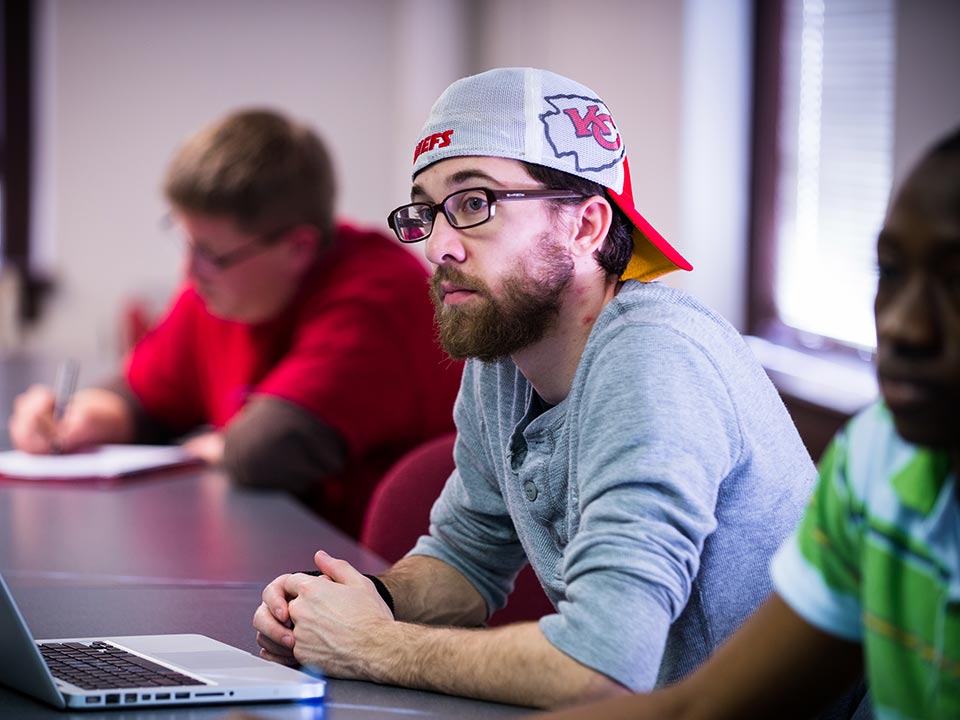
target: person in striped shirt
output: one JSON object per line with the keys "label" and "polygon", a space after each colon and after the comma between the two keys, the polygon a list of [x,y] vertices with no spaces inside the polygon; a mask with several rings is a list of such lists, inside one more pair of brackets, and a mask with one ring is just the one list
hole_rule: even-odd
{"label": "person in striped shirt", "polygon": [[552,720],[576,720],[590,718],[809,718],[866,672],[876,718],[960,718],[960,489],[956,483],[960,464],[960,132],[959,127],[927,152],[905,181],[891,205],[877,242],[878,286],[876,298],[877,370],[882,399],[855,416],[833,441],[821,461],[818,484],[801,523],[771,562],[775,593],[702,667],[679,683],[651,694],[622,697],[550,716]]}

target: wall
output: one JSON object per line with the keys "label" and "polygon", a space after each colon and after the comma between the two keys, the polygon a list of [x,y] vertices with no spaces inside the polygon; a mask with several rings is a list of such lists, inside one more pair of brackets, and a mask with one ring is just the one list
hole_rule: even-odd
{"label": "wall", "polygon": [[955,0],[899,0],[897,14],[897,59],[894,122],[894,185],[898,184],[930,142],[951,130],[960,127],[960,91],[957,86],[960,75],[960,3]]}
{"label": "wall", "polygon": [[[590,84],[614,110],[628,145],[638,208],[694,262],[694,273],[671,276],[669,282],[694,292],[742,328],[745,275],[747,156],[749,134],[750,0],[612,0],[590,9],[575,0],[198,0],[40,0],[33,225],[37,264],[53,273],[58,287],[41,323],[28,334],[25,345],[47,354],[73,353],[115,359],[119,307],[137,294],[160,306],[178,277],[179,252],[162,236],[157,224],[165,209],[157,186],[172,149],[189,132],[235,107],[257,104],[277,106],[315,125],[330,143],[341,176],[340,205],[343,216],[380,226],[386,211],[407,197],[411,148],[431,101],[453,78],[494,66],[526,64],[552,68]],[[960,27],[960,4],[953,0],[899,1],[894,166],[898,181],[928,141],[960,122],[960,97],[955,88],[960,52],[951,29]]]}
{"label": "wall", "polygon": [[[351,2],[292,0],[139,0],[48,0],[40,4],[38,123],[34,225],[37,263],[52,273],[58,286],[42,321],[28,339],[28,345],[44,352],[114,357],[116,353],[118,310],[126,299],[140,294],[160,307],[177,281],[181,252],[160,231],[159,221],[167,210],[158,189],[166,163],[179,140],[212,119],[240,106],[263,105],[280,108],[316,126],[330,144],[340,176],[339,204],[342,215],[361,222],[382,225],[387,211],[409,195],[409,158],[429,102],[466,69],[456,51],[459,36],[445,32],[411,50],[409,38],[426,39],[422,18],[431,17],[443,27],[460,27],[461,4],[435,0],[355,0]],[[437,66],[423,73],[422,54],[428,46]]]}
{"label": "wall", "polygon": [[34,227],[38,263],[52,272],[58,286],[43,319],[26,341],[42,353],[116,358],[119,307],[136,294],[160,306],[177,281],[179,253],[161,233],[157,224],[166,210],[157,187],[172,150],[185,135],[232,108],[256,104],[274,105],[315,125],[330,143],[341,176],[340,205],[342,215],[379,226],[388,210],[408,197],[410,157],[416,135],[432,100],[455,77],[499,65],[536,65],[570,75],[590,85],[613,108],[630,152],[636,200],[643,213],[694,262],[696,272],[670,280],[695,292],[739,324],[743,292],[746,125],[749,79],[749,1],[613,0],[590,8],[572,0],[272,0],[42,0],[38,45],[39,84]]}

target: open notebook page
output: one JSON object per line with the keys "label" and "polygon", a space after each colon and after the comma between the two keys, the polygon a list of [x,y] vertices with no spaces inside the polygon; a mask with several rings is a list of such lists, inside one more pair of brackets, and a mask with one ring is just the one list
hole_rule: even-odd
{"label": "open notebook page", "polygon": [[52,455],[34,455],[18,451],[0,452],[0,476],[22,479],[58,479],[111,478],[153,469],[193,462],[181,446],[123,445],[104,445],[81,452]]}

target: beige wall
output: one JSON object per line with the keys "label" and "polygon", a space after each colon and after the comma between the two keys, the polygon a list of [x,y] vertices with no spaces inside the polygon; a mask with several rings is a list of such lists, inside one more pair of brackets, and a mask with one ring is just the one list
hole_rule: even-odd
{"label": "beige wall", "polygon": [[[314,124],[331,145],[340,176],[340,207],[345,216],[380,224],[387,209],[408,193],[400,149],[412,147],[419,123],[413,113],[462,71],[453,37],[433,46],[441,69],[423,76],[406,51],[407,38],[420,36],[423,30],[406,18],[433,15],[443,25],[459,27],[457,4],[424,0],[354,0],[350,2],[291,0],[138,0],[48,0],[42,4],[38,65],[40,73],[34,225],[39,264],[53,272],[58,289],[30,343],[46,351],[109,355],[115,353],[118,309],[126,298],[139,294],[161,305],[178,278],[179,253],[160,232],[157,223],[166,210],[158,189],[161,175],[174,147],[185,135],[223,113],[240,106],[267,105],[283,109]],[[416,87],[416,107],[407,107],[406,82]]]}
{"label": "beige wall", "polygon": [[956,0],[900,0],[897,13],[896,86],[894,122],[894,183],[897,184],[932,140],[960,126],[960,3]]}
{"label": "beige wall", "polygon": [[614,109],[628,144],[638,202],[654,224],[679,244],[681,114],[684,74],[684,3],[665,0],[643,2],[613,1],[591,8],[570,0],[350,0],[137,0],[44,0],[39,41],[38,149],[34,218],[39,262],[55,273],[58,291],[28,343],[44,352],[111,358],[116,352],[117,311],[126,298],[139,294],[160,305],[177,282],[179,258],[156,226],[165,209],[157,185],[171,151],[185,134],[234,107],[255,104],[275,105],[314,124],[331,144],[341,179],[341,213],[360,222],[381,225],[387,210],[407,198],[412,147],[430,103],[450,81],[467,73],[509,64],[537,65],[571,75],[593,87]]}
{"label": "beige wall", "polygon": [[[467,73],[504,65],[536,65],[567,74],[594,88],[613,110],[627,143],[638,207],[694,263],[695,271],[669,280],[694,292],[742,328],[745,277],[751,44],[750,0],[610,0],[600,4],[566,0],[41,0],[38,51],[37,125],[33,222],[38,263],[56,276],[57,292],[25,344],[46,354],[70,353],[109,362],[116,357],[119,307],[137,294],[160,306],[178,281],[179,252],[161,235],[157,224],[165,209],[157,187],[171,151],[184,136],[215,117],[240,106],[273,105],[314,124],[330,144],[339,170],[341,215],[380,227],[388,210],[408,197],[411,150],[431,102],[449,82]],[[954,0],[900,2],[897,150],[909,156],[956,114],[957,45],[937,17],[958,14]]]}

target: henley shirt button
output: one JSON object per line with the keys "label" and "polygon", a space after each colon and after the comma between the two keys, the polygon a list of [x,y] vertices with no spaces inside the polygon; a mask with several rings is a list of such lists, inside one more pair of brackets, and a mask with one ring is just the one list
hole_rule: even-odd
{"label": "henley shirt button", "polygon": [[528,480],[525,482],[523,487],[525,495],[528,501],[532,502],[535,501],[538,495],[538,489],[534,482]]}

